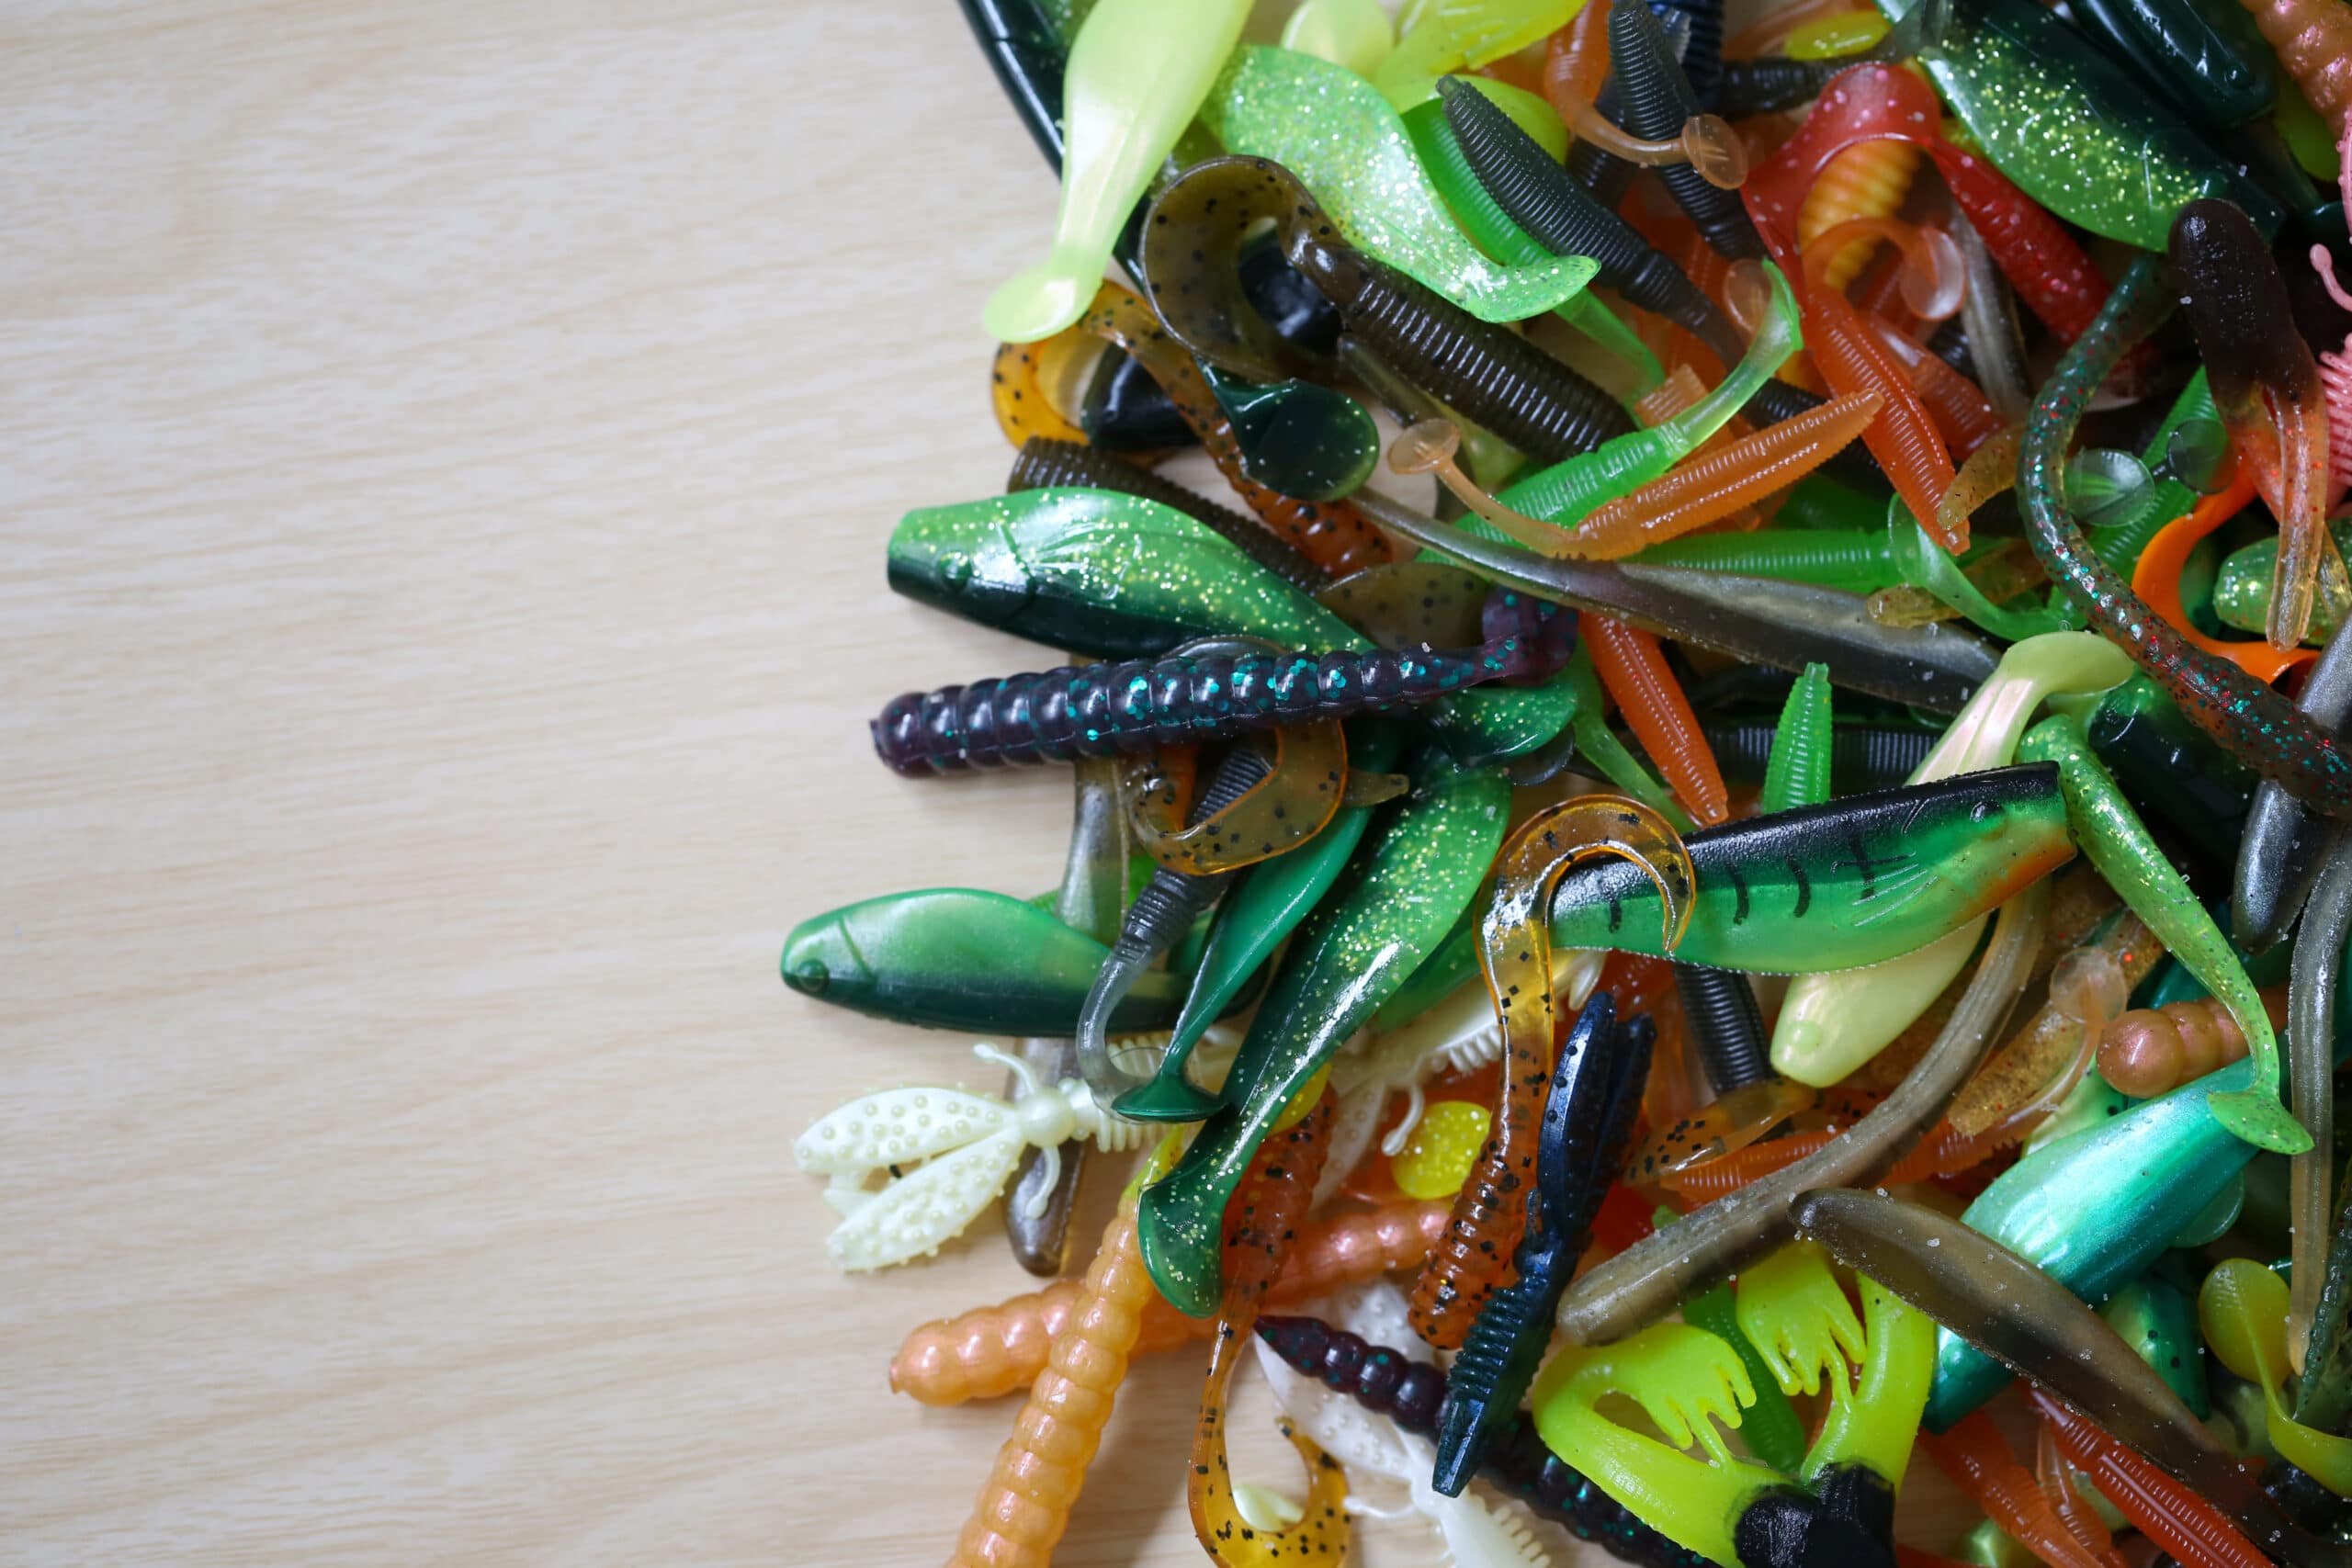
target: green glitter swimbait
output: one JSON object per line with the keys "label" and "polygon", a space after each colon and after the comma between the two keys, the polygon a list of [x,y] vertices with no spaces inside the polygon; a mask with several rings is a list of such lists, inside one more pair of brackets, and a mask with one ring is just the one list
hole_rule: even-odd
{"label": "green glitter swimbait", "polygon": [[[1201,637],[1252,636],[1297,651],[1369,650],[1374,646],[1334,615],[1190,516],[1142,498],[1104,490],[1046,489],[910,512],[892,534],[887,558],[892,589],[952,614],[1051,646],[1110,659],[1156,656]],[[1557,685],[1460,693],[1431,705],[1425,715],[1445,744],[1465,761],[1516,756],[1550,741],[1569,721],[1573,700]]]}

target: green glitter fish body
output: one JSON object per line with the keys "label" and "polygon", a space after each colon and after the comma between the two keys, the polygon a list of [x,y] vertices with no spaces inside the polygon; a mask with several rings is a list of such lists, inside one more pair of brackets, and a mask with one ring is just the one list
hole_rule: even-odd
{"label": "green glitter fish body", "polygon": [[1484,321],[1511,322],[1558,309],[1581,291],[1596,269],[1587,257],[1552,258],[1523,266],[1499,265],[1479,252],[1446,210],[1418,158],[1400,116],[1373,84],[1340,66],[1291,50],[1244,45],[1210,93],[1201,117],[1232,153],[1271,159],[1295,173],[1336,222],[1348,243],[1414,278]]}
{"label": "green glitter fish body", "polygon": [[[888,556],[888,581],[897,592],[959,616],[1060,649],[1112,659],[1159,656],[1197,637],[1246,636],[1297,651],[1370,650],[1374,645],[1334,615],[1190,516],[1138,496],[1086,489],[1046,489],[910,512],[891,536]],[[1464,762],[1517,756],[1550,741],[1569,722],[1574,698],[1557,683],[1457,693],[1430,705],[1421,716]]]}
{"label": "green glitter fish body", "polygon": [[1255,1152],[1295,1094],[1427,956],[1474,897],[1502,840],[1509,815],[1510,787],[1498,773],[1454,768],[1435,753],[1425,753],[1414,768],[1415,788],[1375,823],[1337,886],[1298,931],[1226,1080],[1225,1105],[1207,1120],[1175,1170],[1143,1192],[1138,1219],[1144,1259],[1164,1296],[1191,1315],[1207,1316],[1220,1301],[1219,1255],[1225,1208]]}

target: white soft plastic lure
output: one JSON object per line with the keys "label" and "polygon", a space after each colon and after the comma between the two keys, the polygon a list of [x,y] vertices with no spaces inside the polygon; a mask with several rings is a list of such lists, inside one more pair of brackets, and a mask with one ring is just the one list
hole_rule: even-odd
{"label": "white soft plastic lure", "polygon": [[[1114,1115],[1095,1104],[1084,1083],[1075,1078],[1043,1086],[1028,1065],[987,1043],[974,1045],[975,1055],[1010,1069],[1021,1086],[1013,1103],[954,1088],[913,1087],[883,1091],[848,1102],[818,1121],[795,1143],[795,1158],[805,1171],[831,1178],[824,1196],[844,1218],[828,1238],[828,1253],[844,1271],[871,1271],[932,1254],[960,1233],[1004,1190],[1026,1147],[1038,1146],[1051,1167],[1036,1192],[1049,1194],[1058,1175],[1058,1145],[1071,1137],[1087,1137],[1109,1151],[1136,1148],[1152,1128]],[[876,1175],[890,1178],[877,1191],[868,1188]]]}
{"label": "white soft plastic lure", "polygon": [[[1430,1484],[1436,1459],[1431,1445],[1347,1396],[1297,1373],[1261,1341],[1258,1359],[1278,1401],[1298,1428],[1345,1467],[1353,1482],[1375,1474],[1405,1485],[1408,1506],[1427,1517],[1440,1534],[1449,1562],[1456,1568],[1548,1568],[1549,1558],[1515,1503],[1488,1504],[1475,1496],[1445,1497]],[[1326,1316],[1371,1343],[1387,1345],[1424,1362],[1434,1359],[1409,1325],[1407,1299],[1394,1285],[1384,1282],[1339,1293],[1329,1302]],[[1379,1515],[1352,1494],[1347,1506],[1353,1512]]]}

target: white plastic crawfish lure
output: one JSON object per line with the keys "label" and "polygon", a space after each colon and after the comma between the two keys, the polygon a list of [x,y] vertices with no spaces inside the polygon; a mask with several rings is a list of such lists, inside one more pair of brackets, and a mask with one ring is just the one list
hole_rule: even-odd
{"label": "white plastic crawfish lure", "polygon": [[[1111,1152],[1136,1148],[1152,1128],[1114,1115],[1095,1103],[1084,1083],[1075,1078],[1043,1086],[1026,1063],[982,1043],[974,1055],[1010,1069],[1021,1086],[1013,1103],[953,1088],[910,1087],[867,1095],[840,1107],[815,1122],[794,1145],[795,1158],[805,1171],[831,1178],[824,1197],[844,1218],[827,1239],[830,1257],[845,1271],[873,1270],[931,1255],[962,1232],[1004,1189],[1027,1146],[1042,1148],[1050,1168],[1036,1191],[1049,1194],[1058,1175],[1058,1145],[1072,1137],[1086,1137]],[[868,1189],[876,1175],[890,1179],[876,1191]]]}

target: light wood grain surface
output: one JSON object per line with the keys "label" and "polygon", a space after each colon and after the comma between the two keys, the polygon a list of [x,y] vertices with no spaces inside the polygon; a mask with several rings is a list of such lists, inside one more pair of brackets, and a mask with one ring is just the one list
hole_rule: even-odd
{"label": "light wood grain surface", "polygon": [[[891,779],[867,751],[864,716],[896,691],[1035,661],[1040,651],[892,598],[882,541],[906,508],[995,490],[1009,456],[986,411],[981,299],[1041,247],[1054,187],[945,0],[413,0],[407,4],[122,0],[9,8],[0,56],[0,438],[6,549],[0,569],[0,1560],[28,1563],[930,1563],[952,1538],[1013,1406],[929,1412],[885,1391],[887,1357],[917,1321],[1025,1287],[992,1228],[930,1265],[844,1281],[820,1249],[831,1215],[787,1152],[799,1127],[843,1097],[913,1078],[995,1086],[958,1036],[893,1030],[786,994],[773,972],[782,933],[823,907],[906,886],[1046,886],[1067,829],[1067,780],[1048,773],[924,785]],[[1169,1355],[1138,1372],[1059,1562],[1195,1562],[1179,1479],[1199,1359]],[[1413,1520],[1362,1528],[1366,1564],[1435,1562],[1428,1531]]]}

